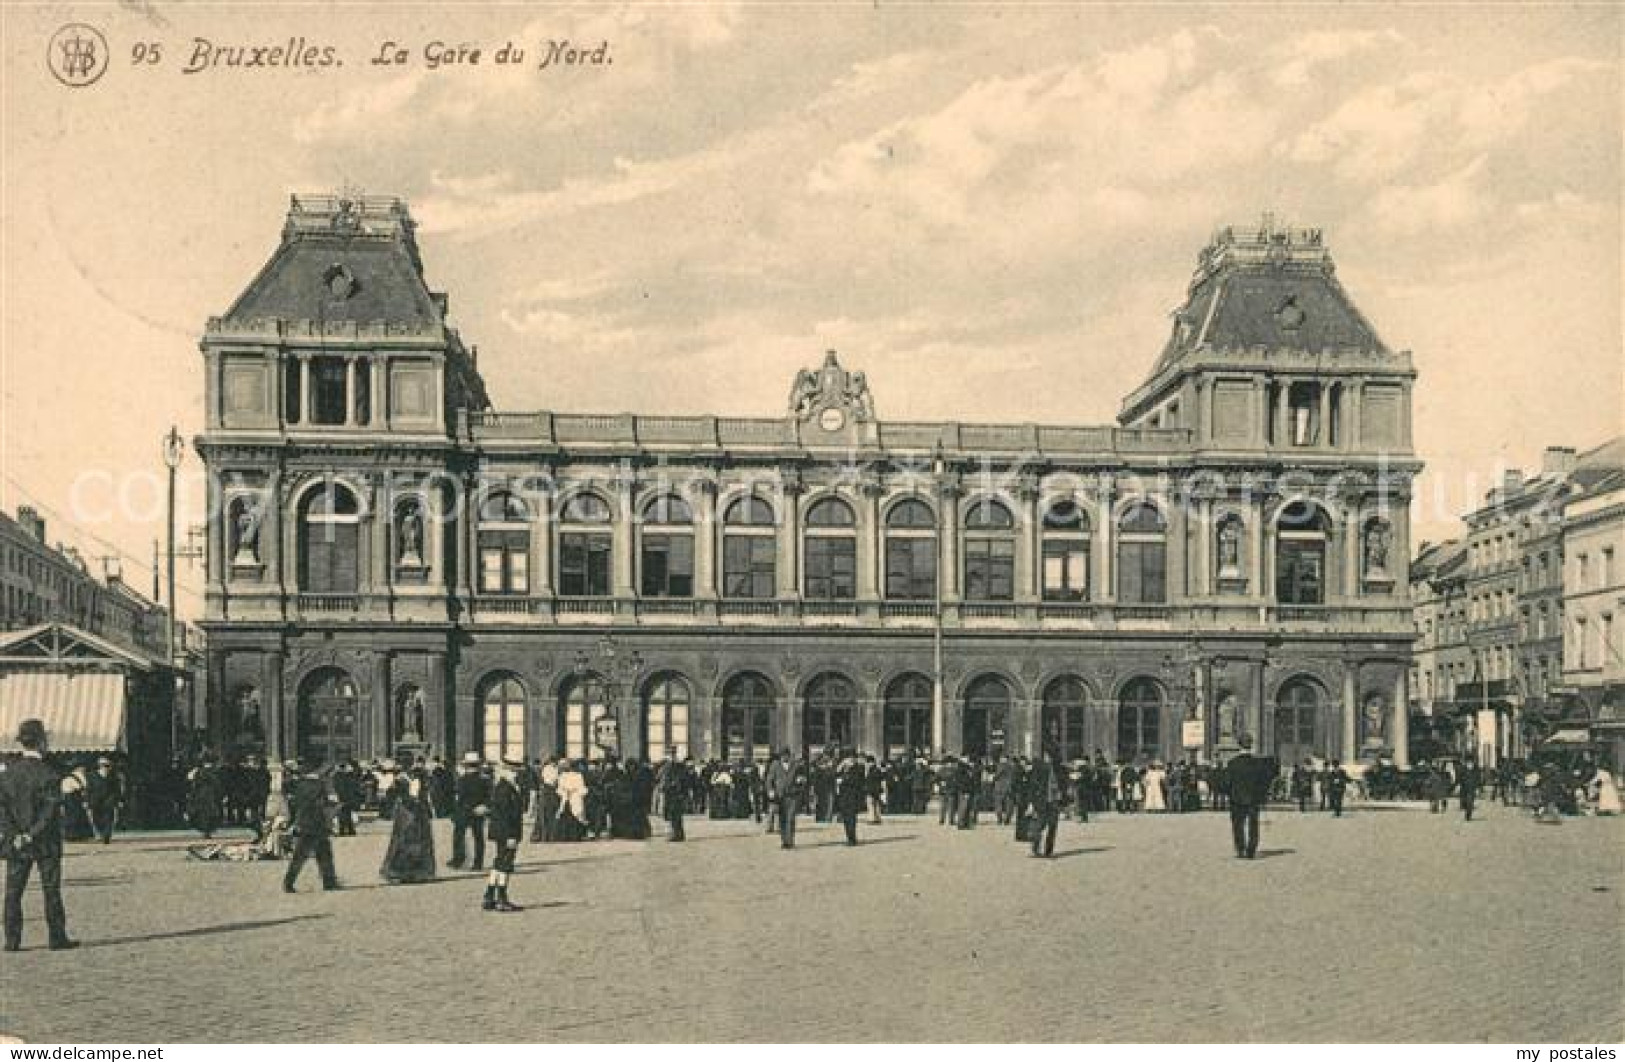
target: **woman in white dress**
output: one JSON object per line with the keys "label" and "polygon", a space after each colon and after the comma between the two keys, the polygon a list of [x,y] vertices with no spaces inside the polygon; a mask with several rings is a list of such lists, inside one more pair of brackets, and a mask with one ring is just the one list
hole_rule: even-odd
{"label": "woman in white dress", "polygon": [[1597,815],[1619,815],[1622,809],[1620,792],[1611,772],[1604,768],[1600,768],[1592,782],[1593,794],[1593,806]]}
{"label": "woman in white dress", "polygon": [[587,785],[579,761],[561,760],[558,773],[557,792],[561,808],[557,836],[559,840],[573,841],[582,839],[587,821],[586,807]]}
{"label": "woman in white dress", "polygon": [[1144,791],[1144,800],[1143,809],[1147,812],[1165,812],[1167,808],[1165,796],[1165,786],[1167,774],[1161,761],[1154,761],[1141,778]]}

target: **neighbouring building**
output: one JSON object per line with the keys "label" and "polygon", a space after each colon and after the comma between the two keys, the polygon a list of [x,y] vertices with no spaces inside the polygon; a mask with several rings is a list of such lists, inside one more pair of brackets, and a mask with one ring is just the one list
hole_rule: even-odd
{"label": "neighbouring building", "polygon": [[[1422,545],[1411,567],[1411,594],[1417,634],[1412,663],[1413,727],[1426,733],[1425,739],[1419,735],[1417,753],[1425,740],[1438,752],[1475,752],[1483,763],[1494,763],[1497,757],[1493,741],[1485,748],[1477,748],[1477,734],[1471,724],[1464,724],[1456,695],[1458,685],[1470,682],[1474,665],[1467,641],[1467,546],[1454,538],[1443,543]],[[1484,732],[1493,739],[1494,729]]]}
{"label": "neighbouring building", "polygon": [[761,757],[776,747],[1036,753],[1042,744],[1136,760],[1226,756],[1246,733],[1277,758],[1407,756],[1412,621],[1409,597],[1412,360],[1383,342],[1340,284],[1320,232],[1264,224],[1220,230],[1202,252],[1164,349],[1113,425],[1039,425],[889,420],[864,375],[830,352],[795,377],[787,407],[760,417],[494,411],[473,355],[448,322],[448,299],[428,286],[410,213],[398,199],[295,196],[270,261],[202,335],[208,427],[197,443],[211,475],[207,608],[210,738],[221,746],[332,759],[410,751],[642,756]]}
{"label": "neighbouring building", "polygon": [[1625,763],[1625,571],[1625,468],[1618,467],[1625,456],[1625,439],[1613,444],[1613,466],[1599,462],[1595,472],[1580,474],[1564,508],[1563,533],[1566,558],[1560,583],[1568,634],[1563,661],[1563,683],[1574,700],[1564,725],[1582,724],[1606,761],[1617,770]]}

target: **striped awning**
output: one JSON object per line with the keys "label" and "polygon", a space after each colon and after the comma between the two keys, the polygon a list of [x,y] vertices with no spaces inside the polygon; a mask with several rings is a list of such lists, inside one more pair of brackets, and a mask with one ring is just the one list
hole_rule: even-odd
{"label": "striped awning", "polygon": [[108,751],[123,748],[125,713],[125,675],[114,672],[79,670],[17,670],[0,675],[0,751],[17,751],[15,739],[20,722],[30,718],[40,719],[46,727],[51,751]]}

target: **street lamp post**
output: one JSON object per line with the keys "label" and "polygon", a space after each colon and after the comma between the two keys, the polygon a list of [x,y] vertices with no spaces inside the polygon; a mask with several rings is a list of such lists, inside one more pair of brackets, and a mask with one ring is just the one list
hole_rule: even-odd
{"label": "street lamp post", "polygon": [[[605,707],[605,718],[615,720],[617,728],[616,751],[620,751],[618,702],[621,691],[641,671],[644,661],[637,649],[623,655],[612,633],[606,634],[598,640],[596,658],[602,672]],[[580,649],[576,656],[574,671],[578,679],[583,679],[594,671],[594,655]],[[595,720],[587,719],[586,724],[591,729],[595,724]]]}
{"label": "street lamp post", "polygon": [[[175,517],[176,473],[184,452],[183,438],[173,425],[163,439],[162,456],[167,470],[166,553],[166,592],[167,602],[166,646],[168,666],[179,676],[179,671],[176,667],[176,628],[177,620],[175,564],[176,560]],[[172,751],[179,751],[179,690],[177,681],[171,707]]]}

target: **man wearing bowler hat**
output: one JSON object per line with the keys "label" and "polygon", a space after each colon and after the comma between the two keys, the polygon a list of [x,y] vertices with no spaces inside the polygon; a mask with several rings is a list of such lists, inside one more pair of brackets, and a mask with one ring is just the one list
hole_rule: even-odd
{"label": "man wearing bowler hat", "polygon": [[1225,775],[1229,796],[1233,840],[1237,858],[1255,859],[1259,840],[1260,811],[1267,798],[1271,781],[1271,769],[1269,763],[1252,755],[1253,740],[1250,735],[1242,735],[1239,740],[1241,751],[1226,764]]}
{"label": "man wearing bowler hat", "polygon": [[48,748],[46,729],[38,719],[23,720],[16,735],[23,755],[0,768],[0,842],[6,861],[4,904],[4,948],[8,953],[20,950],[23,925],[22,896],[33,868],[38,866],[45,907],[49,949],[64,950],[79,946],[67,936],[65,910],[61,896],[61,863],[63,848],[60,781],[56,773],[43,760]]}
{"label": "man wearing bowler hat", "polygon": [[326,786],[314,761],[301,762],[302,773],[293,788],[290,798],[290,812],[295,842],[283,883],[283,892],[294,893],[297,879],[307,859],[313,856],[317,860],[323,891],[340,889],[335,870],[331,841],[330,800]]}
{"label": "man wearing bowler hat", "polygon": [[471,751],[463,755],[455,785],[453,811],[453,845],[448,867],[460,869],[464,864],[467,854],[467,834],[472,833],[474,844],[472,869],[476,871],[483,869],[485,852],[486,820],[492,785],[482,774],[480,753]]}

